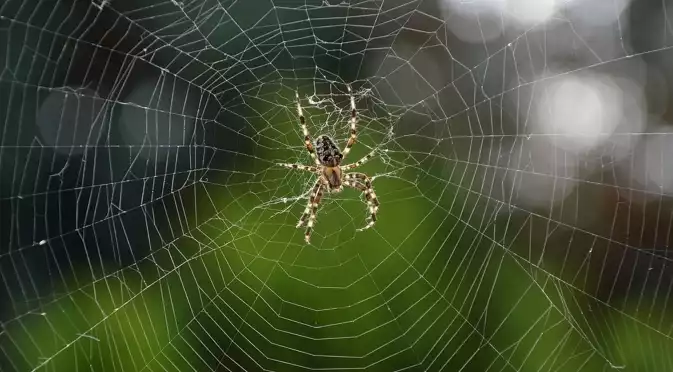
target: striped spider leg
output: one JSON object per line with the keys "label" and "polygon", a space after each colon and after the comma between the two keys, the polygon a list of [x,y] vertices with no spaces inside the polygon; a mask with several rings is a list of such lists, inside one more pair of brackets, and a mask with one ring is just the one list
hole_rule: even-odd
{"label": "striped spider leg", "polygon": [[344,175],[344,183],[345,185],[359,190],[364,193],[370,215],[367,222],[367,225],[362,228],[359,228],[358,231],[362,231],[371,228],[375,223],[377,219],[376,215],[380,204],[373,189],[370,178],[366,174],[354,172],[352,173],[348,173]]}
{"label": "striped spider leg", "polygon": [[316,166],[320,166],[320,162],[317,157],[315,150],[311,141],[310,135],[307,127],[305,118],[303,115],[303,111],[300,100],[298,91],[295,91],[295,94],[297,106],[297,112],[304,137],[305,146],[313,160]]}
{"label": "striped spider leg", "polygon": [[375,156],[377,150],[375,149],[369,153],[359,160],[353,163],[341,166],[341,170],[344,171],[350,170],[360,166],[364,164],[370,160]]}
{"label": "striped spider leg", "polygon": [[351,114],[350,121],[350,136],[345,147],[342,152],[343,156],[342,160],[347,156],[355,142],[357,138],[357,131],[356,127],[357,121],[357,111],[354,97],[352,93],[351,86],[347,85],[350,101]]}
{"label": "striped spider leg", "polygon": [[298,228],[302,226],[306,223],[305,239],[306,243],[310,243],[310,236],[316,219],[318,206],[323,194],[326,182],[323,177],[319,177],[311,191],[309,195],[309,200],[305,209],[296,227]]}
{"label": "striped spider leg", "polygon": [[300,164],[288,163],[277,163],[277,165],[286,168],[298,170],[302,170],[311,172],[315,173],[318,172],[318,167],[314,166],[308,166]]}

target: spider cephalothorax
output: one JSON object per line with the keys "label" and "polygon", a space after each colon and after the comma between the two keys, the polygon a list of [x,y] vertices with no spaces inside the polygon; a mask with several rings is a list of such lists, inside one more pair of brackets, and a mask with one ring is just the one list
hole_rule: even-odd
{"label": "spider cephalothorax", "polygon": [[350,136],[343,151],[340,151],[333,139],[325,135],[318,136],[314,145],[311,141],[299,99],[299,93],[295,92],[297,103],[297,111],[304,136],[305,146],[314,161],[315,166],[306,166],[298,164],[290,164],[284,163],[279,165],[287,168],[307,170],[320,175],[309,193],[309,201],[297,225],[299,227],[306,223],[305,241],[310,242],[310,235],[316,218],[317,208],[325,189],[332,193],[341,191],[343,185],[357,189],[364,193],[370,215],[368,223],[362,230],[372,227],[376,221],[376,214],[378,210],[379,204],[371,184],[371,180],[366,174],[357,172],[349,173],[343,172],[358,167],[374,156],[373,151],[355,163],[341,166],[341,164],[354,144],[357,137],[356,125],[357,121],[357,113],[354,98],[348,85],[350,99],[351,114],[350,121]]}

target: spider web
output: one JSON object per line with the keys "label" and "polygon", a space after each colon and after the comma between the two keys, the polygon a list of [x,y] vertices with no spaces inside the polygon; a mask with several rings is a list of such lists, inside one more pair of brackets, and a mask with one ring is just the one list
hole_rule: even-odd
{"label": "spider web", "polygon": [[[344,1],[79,1],[11,0],[0,4],[0,118],[0,187],[2,308],[0,342],[3,370],[388,370],[591,371],[618,369],[662,371],[672,369],[673,323],[670,315],[673,167],[666,161],[673,156],[667,99],[672,35],[667,2],[515,0],[505,1],[400,0]],[[323,197],[310,246],[303,243],[303,229],[296,229],[315,175],[279,168],[276,163],[311,164],[298,121],[293,93],[298,90],[311,134],[328,134],[344,145],[349,135],[347,83],[352,85],[358,110],[358,138],[346,164],[374,151],[377,156],[359,169],[370,176],[381,203],[376,227],[360,232],[368,212],[362,195],[353,189]]]}

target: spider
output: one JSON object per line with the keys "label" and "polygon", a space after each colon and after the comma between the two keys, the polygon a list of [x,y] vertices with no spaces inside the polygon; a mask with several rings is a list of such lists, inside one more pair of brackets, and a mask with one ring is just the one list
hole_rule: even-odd
{"label": "spider", "polygon": [[343,186],[349,186],[364,193],[368,208],[369,214],[366,225],[357,231],[362,231],[373,226],[377,219],[376,215],[379,206],[379,202],[373,189],[370,177],[360,172],[345,173],[345,171],[353,169],[365,163],[373,157],[375,151],[371,152],[356,162],[345,165],[341,165],[355,143],[357,136],[357,112],[355,102],[350,85],[347,85],[350,101],[351,112],[350,123],[350,138],[341,152],[332,138],[326,135],[321,135],[316,138],[315,143],[312,143],[306,124],[298,92],[294,92],[297,102],[297,112],[304,137],[304,144],[316,165],[311,166],[283,163],[277,165],[291,169],[305,170],[319,175],[310,192],[307,206],[296,227],[300,228],[306,223],[305,240],[309,244],[312,230],[315,223],[318,206],[325,190],[332,193],[342,192]]}

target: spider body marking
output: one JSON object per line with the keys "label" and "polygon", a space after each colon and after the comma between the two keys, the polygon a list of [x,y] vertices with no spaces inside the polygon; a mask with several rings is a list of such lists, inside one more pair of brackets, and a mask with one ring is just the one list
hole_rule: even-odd
{"label": "spider body marking", "polygon": [[318,175],[318,179],[314,183],[309,193],[308,203],[297,225],[298,228],[306,224],[305,241],[309,243],[312,230],[316,219],[318,206],[325,191],[332,192],[340,192],[346,186],[356,189],[363,193],[366,201],[369,213],[367,224],[358,231],[367,229],[373,226],[377,219],[376,215],[380,205],[372,186],[372,179],[365,174],[357,172],[345,173],[345,171],[358,167],[374,157],[374,150],[353,164],[341,165],[357,139],[357,112],[355,102],[350,85],[347,85],[350,101],[350,136],[343,150],[340,150],[333,139],[325,134],[318,137],[312,144],[300,101],[298,92],[295,92],[297,113],[304,137],[304,144],[315,164],[311,166],[283,163],[278,165],[291,169],[309,171]]}
{"label": "spider body marking", "polygon": [[321,135],[316,140],[315,145],[317,156],[322,166],[322,174],[327,182],[330,192],[340,192],[342,189],[342,174],[340,166],[341,162],[344,157],[332,138],[325,135]]}

